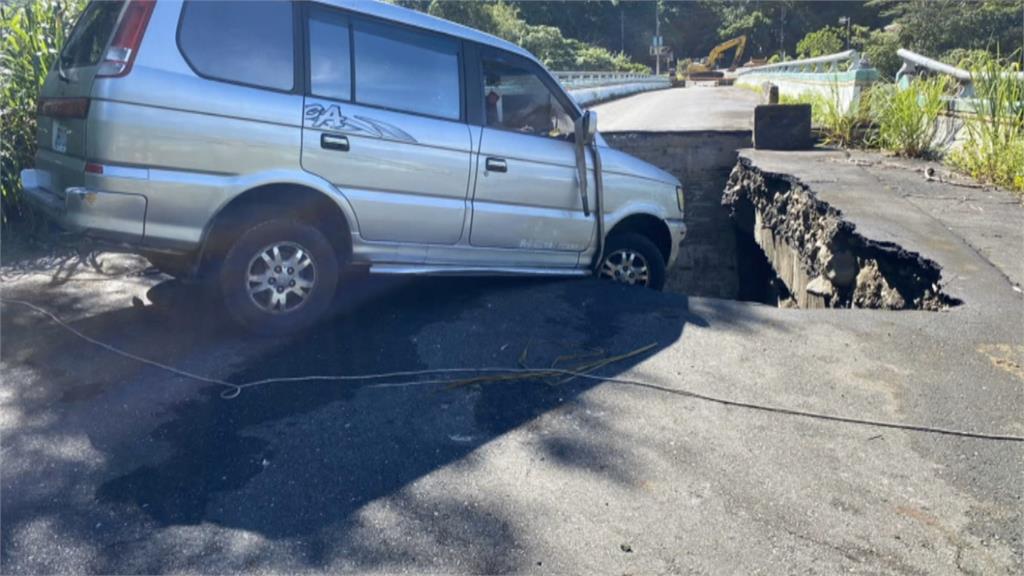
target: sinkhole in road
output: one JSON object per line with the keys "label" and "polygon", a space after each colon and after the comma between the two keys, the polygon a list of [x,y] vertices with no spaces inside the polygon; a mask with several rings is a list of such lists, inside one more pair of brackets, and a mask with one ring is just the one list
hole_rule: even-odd
{"label": "sinkhole in road", "polygon": [[690,295],[742,300],[794,308],[849,308],[938,310],[960,303],[941,291],[941,267],[933,261],[890,242],[873,241],[860,235],[838,210],[817,198],[813,191],[794,178],[779,174],[766,174],[739,156],[738,150],[751,147],[750,131],[696,131],[692,132],[618,132],[602,134],[610,145],[653,164],[677,176],[685,187],[688,234],[676,265],[669,271],[665,289]]}

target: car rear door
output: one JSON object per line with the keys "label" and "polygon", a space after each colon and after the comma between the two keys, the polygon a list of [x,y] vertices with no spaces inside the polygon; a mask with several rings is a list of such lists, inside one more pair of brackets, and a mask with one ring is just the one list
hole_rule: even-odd
{"label": "car rear door", "polygon": [[[484,50],[481,55],[483,116],[476,183],[472,204],[472,223],[470,242],[473,246],[577,253],[585,251],[593,240],[596,228],[595,216],[584,214],[577,176],[575,148],[572,138],[574,109],[550,77],[536,64],[522,57],[497,50]],[[593,167],[588,172],[589,205],[594,207]]]}
{"label": "car rear door", "polygon": [[55,60],[41,90],[37,134],[37,149],[36,168],[45,173],[48,180],[45,184],[50,191],[62,197],[66,187],[82,185],[87,154],[86,145],[86,127],[92,86],[105,52],[124,10],[125,1],[96,1],[88,4],[73,28],[61,52]]}
{"label": "car rear door", "polygon": [[428,244],[456,244],[463,234],[472,156],[470,130],[464,119],[464,101],[462,93],[462,42],[439,34],[370,19],[322,6],[310,5],[307,12],[308,66],[307,92],[304,106],[302,166],[328,180],[342,192],[354,209],[360,234],[364,240]]}

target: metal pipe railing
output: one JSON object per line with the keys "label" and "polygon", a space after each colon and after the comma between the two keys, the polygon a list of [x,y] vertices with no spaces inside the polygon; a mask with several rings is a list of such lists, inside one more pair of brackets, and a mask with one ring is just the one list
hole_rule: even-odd
{"label": "metal pipe railing", "polygon": [[646,82],[667,81],[667,77],[641,73],[627,72],[576,71],[554,71],[552,73],[564,87],[572,88],[598,87],[637,82]]}
{"label": "metal pipe railing", "polygon": [[754,73],[776,72],[785,73],[809,73],[832,72],[840,71],[840,64],[849,62],[851,68],[857,68],[862,66],[861,54],[855,50],[848,50],[839,53],[817,57],[782,62],[760,66],[753,68],[737,70],[737,75],[742,75]]}
{"label": "metal pipe railing", "polygon": [[[897,81],[903,76],[919,74],[923,70],[952,76],[965,85],[972,83],[972,75],[970,71],[943,63],[906,49],[897,49],[897,54],[903,61],[903,65],[897,73],[896,77]],[[1003,77],[1014,76],[1024,79],[1024,72],[1010,73],[1003,73]]]}
{"label": "metal pipe railing", "polygon": [[916,73],[921,69],[923,69],[951,76],[962,82],[971,82],[971,76],[970,72],[921,55],[906,49],[901,48],[897,50],[897,55],[903,60],[904,64],[897,73],[897,80],[903,75]]}

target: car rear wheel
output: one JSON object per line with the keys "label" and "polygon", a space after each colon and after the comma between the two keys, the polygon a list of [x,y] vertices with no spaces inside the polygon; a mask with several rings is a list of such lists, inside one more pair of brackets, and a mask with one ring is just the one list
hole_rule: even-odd
{"label": "car rear wheel", "polygon": [[226,308],[234,320],[249,330],[266,335],[284,335],[307,328],[319,320],[329,308],[338,282],[339,264],[334,250],[327,238],[314,226],[295,220],[274,219],[255,223],[241,234],[227,252],[220,270],[219,285]]}
{"label": "car rear wheel", "polygon": [[613,235],[608,239],[601,264],[598,269],[598,276],[620,283],[645,287],[660,291],[664,287],[666,272],[664,258],[659,249],[645,236],[633,233]]}

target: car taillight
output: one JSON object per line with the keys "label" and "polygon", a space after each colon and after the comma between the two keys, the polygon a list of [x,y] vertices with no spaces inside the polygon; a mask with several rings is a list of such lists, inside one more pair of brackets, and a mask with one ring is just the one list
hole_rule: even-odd
{"label": "car taillight", "polygon": [[126,8],[111,42],[104,55],[103,59],[98,66],[96,77],[121,77],[127,75],[130,71],[155,4],[155,0],[132,0]]}
{"label": "car taillight", "polygon": [[37,111],[37,115],[57,118],[87,118],[90,102],[89,98],[40,98],[38,102]]}

